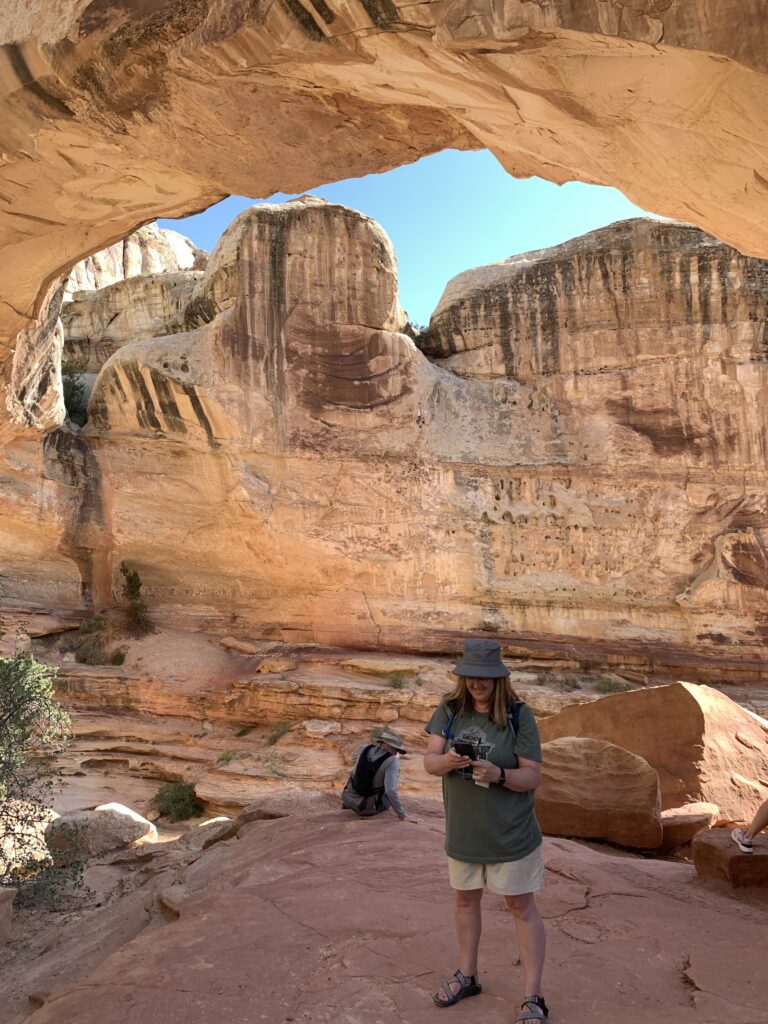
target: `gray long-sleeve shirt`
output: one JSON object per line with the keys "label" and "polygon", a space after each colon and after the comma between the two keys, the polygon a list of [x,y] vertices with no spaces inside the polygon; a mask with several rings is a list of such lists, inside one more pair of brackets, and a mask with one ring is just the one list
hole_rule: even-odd
{"label": "gray long-sleeve shirt", "polygon": [[[385,795],[391,808],[400,819],[404,819],[407,815],[398,794],[399,776],[399,758],[395,753],[378,769],[374,778],[374,787],[383,786]],[[361,754],[370,744],[364,744],[355,752],[355,764]]]}

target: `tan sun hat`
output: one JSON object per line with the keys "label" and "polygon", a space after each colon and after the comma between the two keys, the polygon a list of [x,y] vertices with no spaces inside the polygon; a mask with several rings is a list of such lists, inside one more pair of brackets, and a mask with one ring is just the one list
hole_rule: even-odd
{"label": "tan sun hat", "polygon": [[377,738],[378,742],[387,744],[402,753],[406,753],[401,734],[387,727],[383,729]]}

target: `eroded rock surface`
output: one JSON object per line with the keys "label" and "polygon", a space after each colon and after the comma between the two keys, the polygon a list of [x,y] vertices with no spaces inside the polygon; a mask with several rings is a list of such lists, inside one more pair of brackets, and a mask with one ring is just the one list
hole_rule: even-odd
{"label": "eroded rock surface", "polygon": [[[552,1],[491,5],[483,0],[455,0],[447,5],[329,1],[316,8],[290,3],[255,7],[249,3],[92,4],[65,0],[52,6],[38,2],[6,4],[0,26],[4,111],[0,127],[4,145],[1,178],[5,206],[0,243],[8,256],[0,283],[5,380],[16,334],[40,314],[48,283],[74,263],[158,215],[191,212],[231,192],[267,196],[278,190],[296,192],[321,182],[380,171],[448,146],[489,147],[512,174],[615,184],[645,208],[697,222],[746,251],[767,255],[768,191],[765,180],[767,18],[757,0],[723,9],[708,0],[685,4]],[[37,380],[34,391],[14,390],[11,412],[16,423],[48,430],[60,422],[55,377]],[[27,366],[48,361],[48,338],[26,339],[20,358]]]}
{"label": "eroded rock surface", "polygon": [[612,695],[592,704],[572,707],[541,721],[540,728],[544,742],[566,736],[580,736],[612,742],[642,757],[658,771],[663,809],[678,807],[684,803],[703,801],[717,805],[721,819],[750,820],[755,810],[768,796],[768,726],[765,721],[744,710],[724,695],[709,687],[679,683]]}
{"label": "eroded rock surface", "polygon": [[729,829],[708,829],[697,834],[692,843],[693,862],[698,874],[703,877],[719,879],[727,882],[734,887],[754,886],[768,887],[768,842],[763,834],[755,838],[753,854],[744,854],[733,841]]}
{"label": "eroded rock surface", "polygon": [[550,835],[598,839],[624,846],[649,849],[658,847],[662,840],[661,805],[657,772],[641,757],[606,741],[567,736],[545,742],[542,747],[543,763],[542,783],[536,793],[536,814],[543,831]]}
{"label": "eroded rock surface", "polygon": [[[380,818],[365,822],[304,796],[300,801],[254,805],[240,818],[143,854],[127,887],[129,894],[102,911],[58,931],[45,955],[13,962],[4,1022],[107,1024],[124,1019],[127,1005],[134,1016],[176,1022],[204,1019],[251,1019],[255,1005],[268,1021],[305,1017],[314,1021],[338,1019],[340,1005],[349,1017],[404,1024],[431,1016],[431,995],[449,973],[456,954],[439,807],[426,800],[418,808],[416,825]],[[735,903],[696,879],[692,866],[608,855],[559,838],[545,840],[546,887],[539,900],[548,931],[547,1001],[561,1021],[581,1021],[587,1005],[591,1022],[606,1024],[620,1013],[635,1024],[695,1024],[728,1019],[736,1006],[742,1024],[759,1024],[764,1018],[763,956],[768,934],[764,910],[746,901]],[[514,956],[514,927],[500,900],[485,896],[482,973],[483,995],[464,1004],[462,1019],[474,1024],[508,1022],[523,983]],[[38,1009],[28,1018],[22,997],[31,991]],[[738,944],[747,928],[752,941]]]}

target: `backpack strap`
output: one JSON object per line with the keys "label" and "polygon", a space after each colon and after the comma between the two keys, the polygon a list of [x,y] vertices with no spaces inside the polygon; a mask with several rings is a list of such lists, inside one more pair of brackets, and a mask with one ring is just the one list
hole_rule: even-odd
{"label": "backpack strap", "polygon": [[519,731],[519,723],[521,710],[524,705],[525,707],[525,702],[516,700],[511,711],[508,712],[508,726],[512,729],[514,737],[516,738]]}

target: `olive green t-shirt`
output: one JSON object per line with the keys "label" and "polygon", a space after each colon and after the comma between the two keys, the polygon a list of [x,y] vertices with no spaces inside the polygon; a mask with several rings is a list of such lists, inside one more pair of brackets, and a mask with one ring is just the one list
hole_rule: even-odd
{"label": "olive green t-shirt", "polygon": [[[474,863],[495,863],[518,860],[534,851],[542,842],[542,836],[534,811],[534,791],[518,792],[492,785],[487,788],[474,784],[469,768],[456,770],[443,776],[443,795],[446,818],[445,852],[453,859]],[[487,714],[466,711],[455,718],[451,725],[446,751],[458,740],[474,744],[479,757],[506,769],[518,767],[518,757],[538,761],[542,760],[540,739],[533,713],[526,704],[520,710],[518,734],[513,736],[511,725],[503,729],[492,722]],[[444,736],[452,715],[443,701],[425,728],[428,733]]]}

